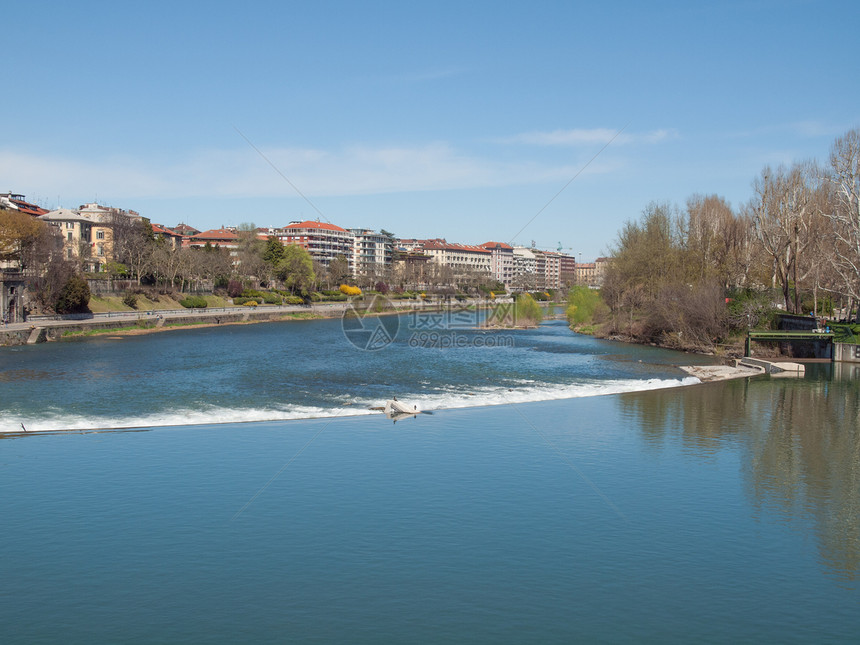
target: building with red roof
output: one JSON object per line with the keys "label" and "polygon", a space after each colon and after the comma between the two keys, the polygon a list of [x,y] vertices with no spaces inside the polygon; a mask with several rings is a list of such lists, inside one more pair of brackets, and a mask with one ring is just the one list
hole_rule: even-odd
{"label": "building with red roof", "polygon": [[163,240],[167,245],[174,249],[181,248],[184,236],[160,224],[152,223],[151,228],[154,236],[159,239]]}
{"label": "building with red roof", "polygon": [[293,222],[285,227],[273,230],[272,234],[276,237],[285,245],[294,244],[306,249],[314,260],[326,267],[338,256],[344,256],[347,260],[351,272],[354,271],[354,264],[353,249],[354,237],[352,233],[345,229],[329,223],[309,220],[300,222]]}
{"label": "building with red roof", "polygon": [[48,210],[26,201],[23,195],[8,192],[4,194],[0,194],[0,207],[10,210],[15,210],[37,217],[48,213]]}
{"label": "building with red roof", "polygon": [[514,275],[514,256],[513,247],[505,243],[491,241],[479,245],[491,252],[491,262],[490,271],[494,279],[504,284],[506,288],[510,287],[513,281]]}
{"label": "building with red roof", "polygon": [[[194,235],[182,238],[182,244],[183,248],[202,248],[208,245],[215,247],[234,249],[238,248],[238,236],[235,230],[222,227],[218,229],[214,229],[198,233]],[[231,255],[235,255],[235,252],[231,251]]]}

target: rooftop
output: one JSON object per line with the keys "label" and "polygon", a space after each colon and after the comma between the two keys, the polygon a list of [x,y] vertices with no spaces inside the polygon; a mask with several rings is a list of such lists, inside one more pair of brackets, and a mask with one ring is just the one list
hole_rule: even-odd
{"label": "rooftop", "polygon": [[297,222],[292,222],[284,228],[289,229],[317,229],[341,232],[347,233],[346,229],[340,227],[329,223],[307,220],[309,221]]}

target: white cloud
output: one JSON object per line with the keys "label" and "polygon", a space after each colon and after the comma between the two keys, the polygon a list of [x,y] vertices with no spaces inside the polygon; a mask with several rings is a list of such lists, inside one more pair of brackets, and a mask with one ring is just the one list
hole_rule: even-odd
{"label": "white cloud", "polygon": [[[198,151],[182,159],[170,161],[117,157],[101,159],[42,156],[0,149],[0,173],[14,190],[63,195],[114,195],[131,198],[260,197],[295,196],[296,192],[290,183],[307,196],[358,195],[479,188],[566,181],[580,169],[573,164],[560,165],[538,160],[506,162],[465,154],[444,143],[433,143],[420,146],[357,146],[335,150],[300,148],[260,148],[260,155],[252,148]],[[589,174],[612,171],[609,167],[594,165],[588,169]]]}
{"label": "white cloud", "polygon": [[661,129],[638,134],[623,132],[619,135],[619,131],[605,128],[593,128],[591,129],[579,129],[557,130],[546,132],[527,132],[508,137],[497,139],[497,143],[511,143],[544,146],[566,146],[570,147],[603,144],[613,141],[613,144],[652,144],[678,137],[677,131],[669,129]]}

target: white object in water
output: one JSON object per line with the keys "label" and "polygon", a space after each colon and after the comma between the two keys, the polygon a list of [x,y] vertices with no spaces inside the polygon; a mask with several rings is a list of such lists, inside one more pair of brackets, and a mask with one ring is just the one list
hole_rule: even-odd
{"label": "white object in water", "polygon": [[390,417],[405,414],[418,414],[419,412],[416,406],[410,406],[396,400],[397,399],[387,400],[384,409],[384,413]]}

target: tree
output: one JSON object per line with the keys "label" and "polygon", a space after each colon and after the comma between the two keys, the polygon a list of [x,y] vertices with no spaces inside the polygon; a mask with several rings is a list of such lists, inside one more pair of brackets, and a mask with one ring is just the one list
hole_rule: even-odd
{"label": "tree", "polygon": [[238,242],[237,254],[238,260],[238,269],[243,275],[256,280],[266,280],[270,272],[270,266],[264,260],[263,255],[268,244],[260,238],[256,226],[252,223],[241,223],[237,230]]}
{"label": "tree", "polygon": [[339,284],[351,277],[351,272],[349,268],[349,264],[347,258],[343,255],[339,255],[331,261],[326,271],[326,274],[329,284]]}
{"label": "tree", "polygon": [[[830,254],[831,264],[839,276],[841,291],[856,302],[860,302],[860,129],[854,129],[836,140],[831,148],[829,169],[826,179],[832,191],[832,199],[829,208],[824,208],[823,213],[833,225],[834,241],[834,252]],[[860,322],[860,307],[858,307],[858,322]]]}
{"label": "tree", "polygon": [[91,294],[87,281],[78,274],[70,276],[59,292],[54,308],[58,314],[81,313],[85,313],[89,311],[88,306]]}
{"label": "tree", "polygon": [[737,215],[723,198],[716,195],[703,196],[695,195],[687,201],[686,215],[687,219],[684,227],[684,245],[687,257],[683,259],[692,277],[701,280],[715,278],[727,289],[746,283],[749,271],[749,249],[751,242],[751,221],[742,215]]}
{"label": "tree", "polygon": [[515,324],[518,326],[532,326],[537,325],[541,322],[543,315],[541,308],[530,294],[526,293],[522,293],[517,295],[514,306],[514,312]]}
{"label": "tree", "polygon": [[273,236],[269,236],[262,254],[263,260],[272,267],[276,267],[280,261],[284,256],[284,246],[278,238]]}
{"label": "tree", "polygon": [[284,247],[284,256],[280,261],[276,270],[277,277],[283,281],[285,285],[292,293],[307,296],[313,288],[316,280],[312,259],[307,250],[297,245],[290,244]]}
{"label": "tree", "polygon": [[139,286],[141,279],[153,270],[153,254],[157,246],[151,225],[147,220],[136,220],[122,214],[114,216],[112,223],[114,260],[125,265],[135,277]]}
{"label": "tree", "polygon": [[28,214],[15,210],[0,209],[0,261],[15,262],[22,266],[24,262],[24,257],[29,247],[34,244],[45,231],[48,225]]}
{"label": "tree", "polygon": [[[800,276],[800,258],[812,238],[808,233],[813,212],[813,195],[815,188],[809,184],[816,173],[810,171],[811,165],[795,164],[789,168],[781,166],[775,171],[767,166],[754,184],[756,193],[752,206],[757,237],[772,262],[774,280],[781,289],[786,311],[800,313],[800,302],[798,284]],[[790,291],[793,283],[795,287],[793,299]]]}

